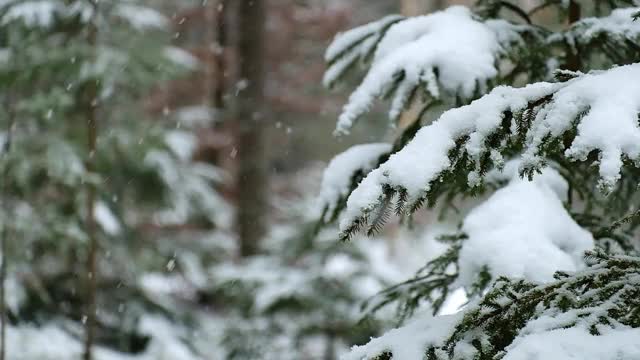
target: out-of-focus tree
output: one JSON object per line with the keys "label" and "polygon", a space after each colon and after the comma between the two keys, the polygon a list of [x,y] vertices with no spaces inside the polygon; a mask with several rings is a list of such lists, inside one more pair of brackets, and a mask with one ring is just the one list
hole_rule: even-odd
{"label": "out-of-focus tree", "polygon": [[239,5],[238,14],[238,73],[239,79],[236,109],[237,131],[238,171],[236,175],[237,207],[236,225],[240,243],[240,254],[245,256],[256,254],[259,249],[259,241],[264,235],[266,228],[266,219],[268,203],[267,193],[269,181],[265,127],[268,117],[264,103],[265,79],[265,39],[264,35],[266,22],[265,2],[261,0],[242,0]]}
{"label": "out-of-focus tree", "polygon": [[[145,91],[158,81],[165,81],[180,73],[183,66],[176,61],[176,49],[168,48],[167,18],[155,10],[130,1],[101,2],[98,8],[93,0],[60,1],[6,1],[0,7],[1,97],[12,105],[0,114],[3,144],[11,133],[11,152],[3,151],[0,171],[3,175],[3,204],[1,218],[3,230],[10,224],[12,237],[22,240],[7,242],[2,255],[12,258],[6,275],[14,289],[6,310],[13,335],[29,324],[52,327],[80,338],[82,326],[86,327],[85,359],[95,358],[95,344],[128,352],[153,351],[146,345],[159,343],[155,335],[141,333],[137,327],[140,320],[151,314],[177,318],[176,309],[159,306],[145,294],[137,279],[146,271],[167,266],[166,246],[139,246],[150,239],[138,228],[143,223],[180,223],[197,222],[218,226],[223,222],[216,216],[229,211],[211,185],[219,177],[218,170],[208,165],[188,162],[195,146],[193,137],[160,121],[141,121],[147,117],[139,105]],[[69,357],[80,358],[82,347],[76,340],[67,351]],[[9,348],[9,355],[26,349]],[[62,330],[61,323],[68,324],[69,329]],[[167,251],[173,257],[176,249]]]}

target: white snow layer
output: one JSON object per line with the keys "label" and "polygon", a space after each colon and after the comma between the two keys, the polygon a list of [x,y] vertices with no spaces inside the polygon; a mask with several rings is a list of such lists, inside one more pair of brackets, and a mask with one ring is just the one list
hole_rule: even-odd
{"label": "white snow layer", "polygon": [[120,223],[109,207],[103,201],[99,201],[94,204],[94,216],[97,222],[102,228],[106,234],[114,236],[120,234],[121,230],[121,226]]}
{"label": "white snow layer", "polygon": [[[81,358],[83,347],[82,342],[60,327],[55,325],[48,325],[43,327],[23,326],[16,327],[9,326],[7,330],[7,358],[14,360],[76,360]],[[194,354],[183,344],[177,340],[173,337],[152,337],[151,341],[144,353],[137,355],[124,354],[99,347],[94,348],[94,356],[96,360],[197,360],[201,358]]]}
{"label": "white snow layer", "polygon": [[601,35],[621,39],[634,39],[640,37],[640,22],[633,20],[633,15],[640,10],[638,7],[614,9],[608,16],[599,18],[595,17],[584,18],[577,22],[565,33],[555,33],[549,37],[549,41],[555,41],[562,37],[566,39],[569,44],[587,44],[593,39]]}
{"label": "white snow layer", "polygon": [[[621,360],[636,360],[640,358],[640,329],[634,329],[623,327],[619,329],[610,329],[599,335],[591,335],[588,329],[581,327],[564,328],[536,333],[528,333],[519,335],[505,350],[504,360]],[[428,347],[441,345],[451,334],[454,328],[462,319],[464,311],[453,315],[431,317],[427,316],[419,317],[405,326],[390,331],[378,338],[373,339],[365,345],[353,347],[351,351],[340,359],[345,360],[357,360],[372,359],[386,351],[393,352],[393,359],[412,360],[419,360],[424,359],[425,351]],[[456,359],[464,359],[458,355]]]}
{"label": "white snow layer", "polygon": [[63,5],[58,1],[44,0],[38,1],[26,1],[19,3],[9,4],[5,14],[2,17],[2,23],[5,24],[15,21],[21,21],[28,26],[35,26],[46,27],[50,26],[53,21],[55,12]]}
{"label": "white snow layer", "polygon": [[375,167],[380,156],[391,150],[391,145],[384,143],[373,143],[354,146],[333,158],[324,172],[318,202],[322,208],[327,207],[325,222],[328,221],[336,206],[340,200],[348,195],[352,178],[355,173],[360,170],[367,172]]}
{"label": "white snow layer", "polygon": [[337,34],[333,42],[330,44],[325,53],[325,61],[329,62],[333,61],[342,54],[349,50],[350,47],[354,44],[382,31],[386,27],[395,22],[404,18],[399,15],[389,15],[377,21],[366,24],[355,28],[348,31]]}
{"label": "white snow layer", "polygon": [[270,307],[283,299],[300,296],[301,297],[314,297],[314,291],[312,284],[315,276],[301,269],[283,267],[276,260],[266,257],[257,257],[246,263],[241,265],[229,264],[222,264],[211,269],[211,274],[217,283],[221,284],[227,282],[232,283],[238,281],[249,284],[254,284],[256,287],[254,294],[254,298],[256,310],[261,311],[265,311]]}
{"label": "white snow layer", "polygon": [[193,133],[186,131],[177,130],[169,131],[165,138],[165,142],[167,145],[178,158],[183,161],[189,161],[192,157],[198,145],[198,139]]}
{"label": "white snow layer", "polygon": [[162,14],[155,10],[149,7],[130,4],[120,4],[116,10],[116,15],[128,22],[131,26],[138,30],[157,28],[161,29],[167,27],[169,23],[168,19]]}
{"label": "white snow layer", "polygon": [[583,257],[585,251],[593,248],[594,242],[590,233],[578,226],[565,209],[561,200],[565,198],[568,190],[568,184],[554,169],[546,168],[531,181],[519,177],[516,162],[509,162],[504,170],[512,179],[507,186],[497,191],[486,201],[471,211],[464,221],[462,231],[469,236],[462,244],[459,261],[459,282],[461,286],[470,287],[483,267],[487,267],[492,277],[505,276],[512,278],[523,278],[536,282],[552,281],[555,271],[576,271],[584,266]]}
{"label": "white snow layer", "polygon": [[414,320],[403,326],[387,332],[381,337],[373,339],[365,345],[361,346],[354,346],[349,353],[341,358],[343,360],[355,360],[372,359],[381,354],[387,351],[393,353],[393,359],[410,360],[419,360],[424,358],[426,349],[431,346],[439,346],[445,341],[462,318],[462,313],[451,315],[446,315],[435,317],[428,315],[417,316]]}
{"label": "white snow layer", "polygon": [[140,318],[138,326],[140,332],[144,334],[149,335],[152,339],[145,352],[149,359],[160,360],[196,360],[197,358],[189,347],[179,339],[184,336],[186,331],[172,322],[161,316],[149,315],[145,315]]}
{"label": "white snow layer", "polygon": [[198,58],[191,54],[190,52],[175,46],[168,46],[164,49],[163,53],[166,58],[176,64],[185,68],[189,70],[194,70],[200,67],[201,64]]}
{"label": "white snow layer", "polygon": [[616,329],[597,336],[589,333],[588,329],[575,327],[567,329],[559,329],[546,332],[519,337],[507,348],[507,353],[503,360],[571,360],[575,359],[586,360],[635,360],[640,359],[640,329]]}
{"label": "white snow layer", "polygon": [[[169,225],[184,223],[192,216],[196,214],[206,216],[215,224],[222,227],[229,226],[232,210],[227,202],[217,193],[211,184],[222,182],[224,178],[224,172],[218,168],[201,162],[189,163],[173,156],[168,151],[149,151],[144,160],[145,165],[157,172],[167,186],[171,190],[168,194],[171,206],[154,214],[154,221],[160,224]],[[187,152],[187,144],[184,138],[170,146],[179,146],[172,151]]]}
{"label": "white snow layer", "polygon": [[583,112],[588,111],[578,125],[578,135],[565,153],[568,158],[584,161],[592,150],[599,150],[601,154],[599,166],[603,187],[610,190],[619,179],[623,154],[633,160],[640,160],[640,130],[638,126],[638,115],[640,108],[640,64],[632,64],[597,73],[587,74],[569,82],[553,96],[553,102],[544,109],[544,113],[539,115],[529,131],[527,155],[534,156],[538,147],[546,135],[558,136],[571,128],[573,120]]}
{"label": "white snow layer", "polygon": [[79,16],[80,19],[85,22],[89,20],[93,14],[93,7],[84,1],[78,0],[67,3],[59,0],[34,0],[8,1],[4,0],[0,5],[5,7],[5,12],[1,17],[0,23],[5,24],[16,21],[20,21],[30,27],[50,27],[53,23],[56,17],[68,17]]}
{"label": "white snow layer", "polygon": [[527,99],[543,97],[561,85],[541,83],[518,89],[498,87],[489,94],[466,106],[447,111],[436,122],[419,130],[413,139],[400,151],[391,155],[390,159],[368,175],[352,193],[347,201],[347,208],[341,220],[341,229],[345,229],[349,224],[363,212],[372,209],[382,194],[382,183],[401,187],[407,190],[409,199],[415,200],[428,190],[430,182],[436,179],[439,174],[451,166],[448,153],[455,145],[455,139],[468,134],[475,134],[476,142],[472,137],[467,147],[470,152],[478,153],[484,137],[498,127],[502,118],[502,112],[510,107],[517,108],[526,107]]}
{"label": "white snow layer", "polygon": [[219,118],[219,110],[202,105],[189,106],[181,107],[175,110],[175,118],[180,125],[189,128],[208,126]]}
{"label": "white snow layer", "polygon": [[[80,16],[81,20],[85,22],[89,21],[93,15],[93,7],[84,1],[73,1],[68,3],[60,0],[24,0],[5,3],[6,11],[2,16],[0,22],[4,24],[14,21],[21,21],[26,25],[32,27],[50,27],[53,23],[56,17],[63,17]],[[129,3],[116,4],[114,14],[118,17],[124,20],[132,27],[138,30],[143,30],[153,28],[166,28],[169,23],[167,18],[159,12],[149,7],[137,5]]]}
{"label": "white snow layer", "polygon": [[[532,166],[540,162],[539,150],[543,140],[560,136],[573,127],[575,118],[579,120],[577,127],[578,134],[572,144],[565,152],[565,156],[571,160],[584,161],[592,150],[598,150],[601,155],[599,167],[602,188],[611,189],[620,177],[623,155],[634,161],[640,161],[640,131],[637,121],[640,103],[640,64],[632,64],[601,72],[586,74],[563,83],[535,83],[522,88],[498,87],[483,97],[466,106],[447,111],[436,122],[419,130],[414,139],[377,169],[372,171],[351,194],[341,221],[341,229],[345,229],[364,212],[369,211],[375,207],[382,195],[382,184],[406,189],[410,201],[417,199],[429,190],[431,182],[437,180],[439,175],[452,166],[448,154],[455,145],[455,141],[465,136],[470,136],[464,147],[472,159],[477,160],[486,150],[486,138],[500,127],[505,110],[517,114],[525,109],[529,103],[552,94],[551,102],[540,110],[528,130],[518,130],[520,124],[512,123],[510,131],[514,134],[518,131],[526,131],[525,151],[522,156],[523,166]],[[472,173],[469,178],[470,185],[477,185],[480,179]],[[495,158],[501,155],[496,151]]]}
{"label": "white snow layer", "polygon": [[[348,102],[344,107],[336,128],[336,133],[348,133],[356,119],[369,110],[374,100],[390,90],[396,81],[402,78],[390,111],[390,117],[394,119],[401,111],[404,103],[416,86],[424,86],[426,91],[435,98],[439,98],[441,89],[464,98],[471,98],[476,91],[484,92],[487,81],[495,77],[498,73],[495,65],[506,44],[520,38],[516,27],[510,26],[505,22],[494,22],[489,25],[474,19],[470,10],[462,6],[453,6],[445,10],[428,15],[410,18],[392,25],[378,44],[371,67],[361,84],[352,94]],[[340,43],[344,40],[339,37],[336,41]]]}
{"label": "white snow layer", "polygon": [[334,41],[330,44],[325,53],[325,61],[330,64],[323,77],[323,85],[330,88],[344,73],[352,64],[359,60],[364,63],[369,56],[373,53],[375,47],[390,25],[405,18],[399,15],[389,15],[377,21],[366,24],[336,35]]}

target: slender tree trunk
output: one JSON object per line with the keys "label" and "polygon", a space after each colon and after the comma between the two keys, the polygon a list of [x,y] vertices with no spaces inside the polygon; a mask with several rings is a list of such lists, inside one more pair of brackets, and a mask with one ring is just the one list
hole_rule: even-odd
{"label": "slender tree trunk", "polygon": [[226,28],[226,17],[228,4],[228,0],[219,0],[217,6],[214,10],[215,32],[215,41],[213,45],[214,57],[214,63],[216,75],[214,78],[214,83],[212,97],[211,101],[214,108],[220,110],[224,108],[225,75],[226,71],[225,64]]}
{"label": "slender tree trunk", "polygon": [[[96,319],[97,275],[97,261],[98,243],[96,231],[96,224],[94,211],[95,199],[95,188],[93,184],[87,184],[86,211],[86,232],[89,242],[89,248],[87,262],[87,303],[86,326],[86,336],[84,360],[92,360],[92,349],[95,335]],[[91,173],[95,171],[95,162],[93,158],[95,156],[97,132],[97,120],[94,109],[89,115],[88,124],[88,144],[89,158],[87,162],[87,170]]]}
{"label": "slender tree trunk", "polygon": [[[580,20],[581,16],[581,9],[580,4],[574,0],[569,1],[568,16],[568,21],[570,25]],[[566,67],[569,70],[573,71],[577,71],[581,69],[581,63],[580,54],[576,51],[569,50]]]}
{"label": "slender tree trunk", "polygon": [[211,57],[207,63],[205,71],[206,80],[205,101],[213,110],[219,111],[224,108],[225,74],[225,61],[226,31],[226,17],[228,6],[228,0],[213,1],[209,7],[205,9],[208,28],[207,44],[206,45]]}
{"label": "slender tree trunk", "polygon": [[440,10],[445,8],[448,4],[448,1],[446,0],[433,0],[431,1],[432,7],[432,11]]}
{"label": "slender tree trunk", "polygon": [[[6,286],[7,264],[7,257],[6,253],[7,249],[7,243],[9,235],[7,215],[5,210],[5,222],[3,225],[2,234],[2,238],[0,241],[0,249],[1,253],[0,258],[1,263],[0,266],[0,314],[1,318],[0,329],[0,360],[5,360],[6,356],[6,324],[7,320],[6,307]],[[3,185],[3,192],[5,191],[6,185]],[[6,197],[3,198],[4,202],[6,202]],[[7,181],[6,176],[3,182]]]}
{"label": "slender tree trunk", "polygon": [[335,345],[335,336],[332,331],[328,331],[326,335],[327,337],[326,347],[325,349],[324,360],[335,360],[336,356]]}
{"label": "slender tree trunk", "polygon": [[[87,181],[86,190],[86,211],[85,228],[89,243],[87,262],[86,293],[87,308],[85,328],[86,330],[85,347],[83,357],[84,360],[93,360],[93,348],[97,318],[97,308],[96,304],[97,292],[97,261],[98,243],[94,210],[96,193],[95,185]],[[87,123],[87,152],[86,168],[89,173],[96,172],[95,157],[98,130],[97,126],[98,96],[98,86],[97,79],[91,79],[87,84],[84,101],[84,110]],[[88,26],[88,43],[94,50],[92,61],[95,61],[97,41],[97,30],[96,25],[90,22]]]}
{"label": "slender tree trunk", "polygon": [[[5,165],[3,175],[1,192],[3,209],[4,216],[0,241],[0,311],[0,360],[6,360],[6,345],[7,309],[6,304],[6,282],[8,262],[7,249],[7,243],[10,237],[8,214],[11,208],[8,204],[8,186],[9,172],[8,165]],[[15,120],[14,105],[14,100],[12,95],[8,93],[7,97],[6,106],[8,117],[7,133],[2,156],[7,158],[11,149],[13,133],[13,129]]]}
{"label": "slender tree trunk", "polygon": [[400,11],[402,15],[409,16],[414,16],[423,15],[435,11],[439,10],[445,7],[447,2],[446,0],[400,0]]}
{"label": "slender tree trunk", "polygon": [[415,16],[420,14],[424,14],[426,9],[424,0],[400,0],[400,11],[402,15],[409,16]]}
{"label": "slender tree trunk", "polygon": [[268,203],[267,197],[268,181],[267,151],[265,135],[264,90],[265,75],[264,66],[265,58],[264,45],[265,21],[265,0],[240,0],[239,8],[238,37],[240,92],[238,96],[237,111],[238,120],[237,147],[238,172],[237,177],[238,209],[236,223],[240,241],[240,252],[243,257],[257,253],[259,246],[259,241],[263,236],[266,229],[266,215]]}
{"label": "slender tree trunk", "polygon": [[[5,209],[5,215],[0,242],[0,252],[1,250],[0,259],[1,262],[0,267],[0,314],[1,318],[0,323],[0,360],[5,360],[6,352],[6,323],[7,319],[6,308],[6,285],[7,263],[7,259],[6,252],[7,248],[6,244],[8,240],[9,233],[8,228],[7,214]],[[6,183],[7,179],[6,174],[3,180],[3,203],[6,203]]]}

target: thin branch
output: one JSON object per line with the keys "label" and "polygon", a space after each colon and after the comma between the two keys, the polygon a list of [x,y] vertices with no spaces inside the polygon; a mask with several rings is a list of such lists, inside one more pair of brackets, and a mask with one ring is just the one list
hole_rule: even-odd
{"label": "thin branch", "polygon": [[[8,181],[9,173],[7,164],[5,164],[3,175],[3,179],[1,187],[1,192],[4,216],[2,227],[2,232],[0,236],[0,329],[0,360],[6,360],[6,329],[7,325],[6,289],[6,282],[8,262],[7,251],[7,243],[9,240],[9,227],[8,214],[9,210],[8,199]],[[6,161],[11,149],[13,134],[13,129],[15,120],[14,105],[14,99],[9,93],[6,98],[6,107],[8,116],[8,120],[6,140],[3,147],[2,156]]]}
{"label": "thin branch", "polygon": [[[86,232],[89,242],[89,249],[87,261],[87,287],[86,291],[87,309],[85,328],[86,332],[85,345],[83,357],[84,360],[93,360],[93,346],[95,335],[95,331],[97,320],[96,308],[97,278],[97,263],[98,241],[96,231],[96,223],[94,211],[96,192],[95,185],[88,181],[86,191]],[[88,150],[86,165],[88,173],[92,175],[96,170],[95,157],[97,137],[97,116],[98,86],[97,79],[91,79],[87,85],[87,90],[85,94],[84,108],[87,124],[87,140]],[[96,61],[97,25],[93,22],[88,23],[87,44],[93,48],[93,57],[92,61]],[[98,2],[94,3],[96,15],[98,11]]]}

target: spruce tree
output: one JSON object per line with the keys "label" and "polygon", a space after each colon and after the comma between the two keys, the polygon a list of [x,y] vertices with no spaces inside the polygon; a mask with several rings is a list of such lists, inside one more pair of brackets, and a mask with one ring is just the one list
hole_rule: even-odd
{"label": "spruce tree", "polygon": [[[53,0],[12,0],[0,3],[0,30],[2,97],[7,105],[2,113],[3,148],[2,159],[2,256],[9,259],[6,265],[7,295],[4,317],[10,320],[7,358],[23,353],[26,358],[62,357],[78,358],[83,351],[85,359],[105,359],[116,350],[152,358],[182,354],[184,359],[197,358],[179,334],[146,324],[170,318],[178,324],[187,320],[179,308],[159,305],[154,294],[147,291],[141,278],[143,273],[165,268],[176,253],[176,242],[166,244],[145,234],[144,224],[160,226],[198,222],[210,228],[218,226],[227,206],[212,186],[220,179],[220,171],[211,165],[190,162],[196,139],[165,119],[149,119],[140,106],[144,92],[157,82],[177,75],[186,69],[173,60],[178,49],[169,48],[168,19],[142,2],[131,1]],[[49,336],[62,350],[30,345]],[[30,333],[32,325],[41,329],[36,334]],[[82,351],[79,339],[84,337],[86,342]],[[140,246],[152,240],[154,246]]]}
{"label": "spruce tree", "polygon": [[[509,1],[479,0],[473,8],[456,6],[427,15],[409,18],[394,14],[338,35],[326,51],[325,86],[332,87],[350,80],[359,82],[339,117],[335,134],[344,135],[370,110],[377,98],[390,100],[389,122],[396,131],[395,142],[359,145],[336,157],[327,170],[320,198],[323,205],[322,224],[338,220],[343,240],[361,231],[374,235],[394,213],[408,224],[419,208],[439,206],[445,217],[456,204],[472,201],[479,202],[461,221],[458,232],[440,237],[449,249],[429,262],[412,279],[386,289],[365,304],[372,311],[396,303],[399,323],[414,316],[407,324],[352,350],[344,359],[636,359],[640,354],[637,344],[640,324],[638,253],[638,183],[640,179],[640,41],[639,4],[633,0],[585,1],[543,1],[531,10]],[[460,288],[470,301],[455,315],[438,315],[443,303]],[[400,123],[398,119],[416,103],[420,106],[415,122]],[[557,23],[545,23],[541,11],[557,13]],[[414,315],[421,309],[434,315]]]}

